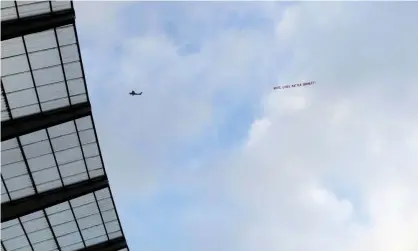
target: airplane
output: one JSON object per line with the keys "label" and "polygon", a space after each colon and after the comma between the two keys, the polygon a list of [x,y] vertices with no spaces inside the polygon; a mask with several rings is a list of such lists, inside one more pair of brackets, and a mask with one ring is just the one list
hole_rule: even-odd
{"label": "airplane", "polygon": [[131,96],[138,95],[142,95],[142,92],[138,93],[137,93],[133,90],[129,93]]}

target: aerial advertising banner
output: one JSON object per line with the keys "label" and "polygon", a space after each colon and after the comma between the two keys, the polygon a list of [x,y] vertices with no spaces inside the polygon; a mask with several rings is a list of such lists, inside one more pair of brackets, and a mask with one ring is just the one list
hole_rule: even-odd
{"label": "aerial advertising banner", "polygon": [[285,85],[277,86],[273,88],[274,90],[279,89],[285,89],[290,88],[301,87],[315,84],[315,81],[312,81],[308,82],[304,82],[302,83],[289,85]]}

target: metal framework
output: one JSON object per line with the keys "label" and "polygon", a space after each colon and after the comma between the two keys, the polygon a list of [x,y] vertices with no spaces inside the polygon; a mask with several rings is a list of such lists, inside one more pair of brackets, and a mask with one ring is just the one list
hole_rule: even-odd
{"label": "metal framework", "polygon": [[83,251],[113,251],[120,250],[126,247],[126,241],[124,237],[118,237],[120,238],[113,239],[108,241],[104,243],[100,243],[93,246],[91,246],[82,250]]}
{"label": "metal framework", "polygon": [[87,181],[84,181],[47,191],[12,201],[2,203],[1,208],[1,221],[3,222],[11,220],[34,212],[81,196],[104,188],[108,187],[108,181],[106,176],[101,176]]}
{"label": "metal framework", "polygon": [[10,251],[28,249],[34,251],[62,250],[95,251],[129,251],[109,185],[91,110],[75,24],[75,14],[72,1],[3,2],[2,3],[1,37],[2,41],[2,74],[1,78],[2,106],[1,126],[2,140],[2,169],[1,178],[2,192],[1,215],[2,228],[1,251]]}
{"label": "metal framework", "polygon": [[1,40],[7,40],[13,38],[43,31],[57,27],[72,24],[74,24],[75,20],[75,13],[73,9],[69,9],[60,11],[47,13],[34,16],[30,16],[25,18],[10,20],[5,21],[1,23]]}
{"label": "metal framework", "polygon": [[2,141],[8,140],[16,137],[22,135],[26,134],[45,128],[53,126],[86,116],[91,115],[91,105],[87,102],[83,102],[85,103],[78,104],[68,107],[59,108],[49,111],[42,113],[34,114],[8,121],[2,122],[1,133]]}

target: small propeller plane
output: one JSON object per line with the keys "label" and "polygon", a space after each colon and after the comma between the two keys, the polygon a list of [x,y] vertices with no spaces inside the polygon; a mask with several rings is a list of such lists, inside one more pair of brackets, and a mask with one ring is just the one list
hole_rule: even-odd
{"label": "small propeller plane", "polygon": [[140,95],[142,95],[143,92],[137,93],[133,90],[129,93],[131,96]]}

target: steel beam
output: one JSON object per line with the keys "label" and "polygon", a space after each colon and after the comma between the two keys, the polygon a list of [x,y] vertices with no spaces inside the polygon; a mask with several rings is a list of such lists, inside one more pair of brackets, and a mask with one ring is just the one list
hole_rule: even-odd
{"label": "steel beam", "polygon": [[1,122],[1,133],[2,141],[8,140],[13,138],[19,136],[26,134],[49,127],[63,123],[86,116],[91,115],[91,107],[89,101],[84,103],[78,104],[71,106],[60,108],[42,113],[39,113],[15,119],[5,121]]}
{"label": "steel beam", "polygon": [[75,14],[74,9],[68,9],[59,11],[42,14],[21,18],[11,20],[1,21],[1,41],[6,40],[21,36],[44,31],[57,27],[63,26],[75,23]]}
{"label": "steel beam", "polygon": [[19,199],[7,202],[1,204],[1,222],[5,222],[46,208],[87,194],[107,187],[109,186],[107,176],[103,175],[92,179],[47,191]]}
{"label": "steel beam", "polygon": [[124,237],[117,237],[119,238],[112,239],[105,242],[99,243],[92,246],[87,247],[76,251],[117,251],[127,247],[127,245],[126,241]]}

